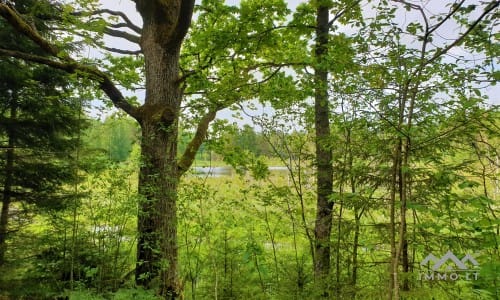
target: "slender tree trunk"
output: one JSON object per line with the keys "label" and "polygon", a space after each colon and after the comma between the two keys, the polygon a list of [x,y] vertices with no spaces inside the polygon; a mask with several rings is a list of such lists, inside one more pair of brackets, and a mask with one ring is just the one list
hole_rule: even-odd
{"label": "slender tree trunk", "polygon": [[333,177],[332,154],[329,139],[331,138],[330,129],[330,116],[328,100],[328,74],[327,67],[324,61],[327,54],[327,50],[329,27],[329,8],[321,3],[317,9],[317,21],[315,54],[316,58],[315,75],[315,125],[316,137],[315,141],[316,147],[317,181],[317,207],[315,225],[315,259],[314,272],[315,278],[321,289],[323,297],[328,297],[328,290],[326,281],[330,273],[330,238],[332,226],[332,216],[333,202],[330,198],[333,186]]}
{"label": "slender tree trunk", "polygon": [[[400,151],[400,161],[398,169],[398,175],[399,203],[400,207],[399,218],[399,242],[396,249],[397,253],[395,258],[396,270],[397,272],[399,263],[401,262],[402,270],[404,275],[407,275],[408,271],[408,254],[407,231],[407,223],[406,219],[407,207],[407,175],[406,173],[408,169],[408,157],[406,151]],[[407,291],[408,283],[407,279],[403,277],[402,291]],[[396,286],[394,291],[395,293],[395,299],[399,299],[399,291],[400,287]]]}
{"label": "slender tree trunk", "polygon": [[[7,249],[7,245],[6,242],[8,234],[8,229],[10,206],[12,199],[12,189],[14,182],[14,162],[15,132],[11,128],[7,129],[8,146],[6,151],[5,166],[5,173],[2,202],[2,209],[0,215],[0,266],[5,265],[5,257]],[[10,119],[14,121],[17,117],[17,100],[14,94],[12,96],[12,100],[10,112]]]}
{"label": "slender tree trunk", "polygon": [[352,299],[356,299],[356,291],[357,293],[356,287],[357,283],[358,265],[358,249],[359,245],[360,227],[360,221],[362,213],[359,212],[356,208],[354,212],[355,218],[355,222],[354,237],[353,244],[352,263],[351,286],[353,292],[352,293]]}
{"label": "slender tree trunk", "polygon": [[270,224],[269,215],[268,211],[266,206],[264,206],[264,214],[266,225],[266,229],[270,239],[273,253],[274,269],[275,274],[274,278],[276,287],[277,286],[279,286],[279,263],[278,263],[275,234],[272,229]]}
{"label": "slender tree trunk", "polygon": [[401,254],[401,260],[402,270],[404,275],[402,287],[402,291],[408,291],[410,290],[408,277],[409,271],[408,240],[407,233],[407,205],[410,188],[408,178],[407,170],[409,170],[409,148],[408,146],[409,142],[408,140],[403,155],[403,167],[401,168],[400,183],[401,187],[400,204],[400,243],[399,247]]}
{"label": "slender tree trunk", "polygon": [[395,147],[395,150],[393,156],[393,160],[391,184],[390,203],[390,234],[391,256],[389,271],[390,272],[389,281],[389,288],[388,299],[390,300],[394,299],[399,300],[399,280],[398,276],[399,258],[399,252],[397,248],[397,237],[396,214],[396,205],[398,190],[398,183],[401,158],[401,137],[398,143]]}
{"label": "slender tree trunk", "polygon": [[[408,276],[409,268],[407,232],[407,199],[409,190],[408,181],[409,159],[410,141],[408,137],[405,138],[399,137],[393,159],[393,170],[391,187],[391,207],[390,211],[391,217],[391,275],[390,286],[392,291],[389,299],[399,299],[400,295],[399,265],[401,264],[404,274]],[[400,105],[400,111],[398,132],[404,127],[404,121],[405,103],[406,95],[403,95]],[[396,224],[396,199],[399,198],[399,228]],[[409,291],[409,282],[405,277],[403,280],[403,291]],[[407,128],[411,128],[411,108],[408,119]]]}
{"label": "slender tree trunk", "polygon": [[5,265],[5,256],[7,249],[6,241],[8,233],[8,223],[10,206],[11,200],[9,195],[10,191],[7,187],[8,187],[8,177],[10,176],[7,171],[6,177],[3,195],[2,204],[2,208],[0,218],[0,266]]}
{"label": "slender tree trunk", "polygon": [[[335,295],[337,299],[340,299],[342,290],[341,285],[341,257],[340,252],[342,236],[342,231],[343,209],[343,199],[339,206],[339,210],[337,226],[337,239],[335,247],[335,269],[336,267],[335,274],[336,279],[335,288]],[[344,196],[343,191],[339,191],[341,195],[342,200]]]}

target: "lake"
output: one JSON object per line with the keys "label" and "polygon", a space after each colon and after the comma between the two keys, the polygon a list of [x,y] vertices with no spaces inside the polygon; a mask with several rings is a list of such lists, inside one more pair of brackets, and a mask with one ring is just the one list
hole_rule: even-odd
{"label": "lake", "polygon": [[[228,176],[230,176],[236,173],[236,172],[232,167],[228,166],[221,166],[219,167],[192,167],[191,169],[195,175],[215,177]],[[270,172],[275,172],[279,173],[288,171],[287,167],[281,166],[272,166],[268,168]]]}

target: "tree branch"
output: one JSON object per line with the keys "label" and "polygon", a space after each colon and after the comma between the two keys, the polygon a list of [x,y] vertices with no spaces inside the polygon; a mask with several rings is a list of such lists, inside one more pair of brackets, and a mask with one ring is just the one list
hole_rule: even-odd
{"label": "tree branch", "polygon": [[466,31],[453,42],[449,45],[444,48],[440,49],[435,53],[433,57],[429,58],[423,65],[427,65],[431,63],[440,57],[445,54],[454,47],[457,46],[462,43],[462,42],[469,33],[473,31],[476,27],[486,16],[500,5],[500,1],[492,1],[485,9],[481,15],[472,23]]}
{"label": "tree branch", "polygon": [[110,47],[104,46],[100,46],[100,48],[101,48],[108,51],[120,54],[129,55],[138,55],[142,53],[142,50],[127,50]]}
{"label": "tree branch", "polygon": [[76,74],[82,77],[88,77],[98,83],[100,88],[110,99],[116,107],[122,110],[131,116],[137,119],[139,116],[136,107],[129,103],[113,83],[107,74],[92,66],[87,66],[70,59],[62,60],[55,60],[48,57],[30,54],[22,52],[5,49],[0,49],[0,56],[6,56],[16,58],[49,66],[54,68],[59,69],[71,74]]}
{"label": "tree branch", "polygon": [[[199,148],[204,141],[207,133],[209,124],[215,119],[217,111],[218,111],[227,107],[235,103],[230,101],[223,103],[218,103],[215,108],[210,110],[207,114],[202,117],[198,124],[195,135],[188,145],[180,160],[179,159],[178,167],[180,174],[184,173],[189,169],[193,162]],[[230,90],[237,92],[244,87],[262,84],[270,80],[280,71],[282,67],[291,66],[302,66],[306,64],[302,63],[284,63],[282,64],[270,62],[263,62],[249,67],[245,69],[245,72],[258,69],[262,67],[276,68],[273,72],[266,77],[255,83],[247,83],[235,86]],[[197,73],[197,71],[193,71],[186,74],[183,78],[184,81],[190,75]]]}
{"label": "tree branch", "polygon": [[[213,65],[212,64],[213,57],[210,57],[209,61],[205,64],[200,66],[197,70],[195,70],[183,71],[181,68],[183,74],[182,75],[177,81],[178,84],[185,82],[187,79],[189,77],[196,74],[200,73],[200,72],[209,68]],[[200,63],[197,64],[200,65]]]}
{"label": "tree branch", "polygon": [[108,24],[108,27],[111,28],[129,28],[128,24],[124,23],[114,23],[112,24]]}
{"label": "tree branch", "polygon": [[139,45],[140,43],[140,36],[137,36],[124,31],[117,30],[107,27],[106,27],[104,31],[104,33],[111,36],[125,39],[131,42]]}
{"label": "tree branch", "polygon": [[217,109],[212,110],[208,110],[210,111],[202,117],[198,124],[195,135],[186,148],[181,158],[178,163],[178,169],[181,174],[185,173],[190,167],[194,161],[197,152],[200,147],[204,141],[206,137],[208,130],[209,124],[216,118]]}
{"label": "tree branch", "polygon": [[58,57],[59,51],[55,46],[51,44],[42,37],[37,31],[26,22],[16,10],[8,4],[0,1],[0,14],[7,22],[11,24],[13,28],[29,38],[45,51],[53,56]]}
{"label": "tree branch", "polygon": [[[142,53],[142,49],[134,50],[130,50],[120,49],[112,47],[108,47],[96,40],[92,38],[92,42],[91,45],[101,49],[120,54],[129,55],[138,55]],[[67,30],[65,28],[55,27],[51,27],[49,28],[53,31],[59,31],[63,32]],[[90,37],[86,35],[79,32],[73,32],[74,35],[79,36],[85,39],[89,38]]]}
{"label": "tree branch", "polygon": [[340,18],[347,12],[351,10],[361,2],[361,0],[356,0],[358,1],[355,1],[349,6],[345,8],[336,14],[333,18],[333,19],[328,22],[328,28],[331,28],[336,21]]}
{"label": "tree branch", "polygon": [[[139,26],[135,25],[127,16],[126,14],[120,11],[116,11],[108,9],[100,9],[95,11],[94,11],[90,14],[93,15],[98,15],[107,14],[115,16],[119,16],[125,23],[127,28],[128,28],[139,34],[141,34],[142,30]],[[82,15],[82,12],[72,14],[77,16]],[[122,24],[124,23],[119,23]]]}
{"label": "tree branch", "polygon": [[450,18],[460,9],[465,1],[466,0],[462,0],[461,2],[455,5],[454,6],[450,12],[438,23],[429,28],[428,34],[430,34],[440,27]]}
{"label": "tree branch", "polygon": [[108,75],[95,67],[81,64],[77,62],[67,55],[61,55],[57,47],[46,40],[20,16],[18,12],[5,2],[0,2],[0,15],[11,24],[13,28],[29,38],[56,60],[47,57],[34,55],[17,51],[1,49],[0,54],[4,56],[8,56],[47,65],[73,74],[75,73],[82,76],[87,76],[98,82],[101,90],[108,96],[115,106],[121,109],[131,116],[137,119],[140,118],[136,108],[132,104],[128,103],[123,95],[113,83]]}
{"label": "tree branch", "polygon": [[246,68],[242,69],[247,72],[249,71],[256,70],[262,67],[272,67],[280,69],[280,68],[287,67],[304,67],[309,66],[309,64],[304,62],[288,62],[284,63],[268,62],[261,62],[263,63],[258,63],[254,65],[246,67]]}
{"label": "tree branch", "polygon": [[42,64],[71,73],[76,73],[76,68],[75,64],[72,64],[64,62],[54,60],[48,57],[40,56],[12,50],[4,49],[0,48],[0,56],[4,56],[16,58],[31,62]]}
{"label": "tree branch", "polygon": [[181,6],[180,10],[179,17],[176,28],[174,31],[174,35],[169,43],[173,44],[177,44],[181,43],[187,33],[191,23],[195,0],[181,0]]}

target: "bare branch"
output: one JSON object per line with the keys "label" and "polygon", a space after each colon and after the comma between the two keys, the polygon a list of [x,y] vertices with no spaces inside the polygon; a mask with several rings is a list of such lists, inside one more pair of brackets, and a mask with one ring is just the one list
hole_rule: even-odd
{"label": "bare branch", "polygon": [[[108,47],[101,43],[97,40],[82,33],[80,32],[76,31],[72,33],[75,34],[73,35],[79,36],[85,39],[89,39],[90,38],[92,44],[91,45],[99,48],[104,50],[120,54],[131,55],[138,55],[142,53],[142,49],[136,50],[130,50],[120,49],[112,47]],[[52,31],[65,31],[65,29],[60,27],[50,27]]]}
{"label": "bare branch", "polygon": [[291,67],[304,67],[309,66],[309,64],[304,62],[290,62],[284,63],[266,62],[261,62],[263,63],[258,63],[254,65],[248,67],[243,70],[248,71],[256,70],[262,67],[272,67],[276,68]]}
{"label": "bare branch", "polygon": [[408,6],[409,7],[419,11],[421,15],[424,20],[426,30],[426,37],[431,33],[429,30],[429,24],[427,16],[422,7],[422,6],[415,4],[409,2],[404,0],[393,0],[394,2],[401,3]]}
{"label": "bare branch", "polygon": [[254,33],[248,35],[249,38],[252,38],[264,35],[273,31],[277,30],[294,28],[301,29],[313,29],[313,30],[317,27],[315,26],[302,24],[300,25],[294,25],[286,24],[288,25],[284,25],[274,26],[260,32]]}
{"label": "bare branch", "polygon": [[465,1],[466,0],[462,0],[461,2],[456,5],[454,5],[451,11],[438,23],[429,28],[428,34],[430,34],[440,27],[450,18],[459,10]]}
{"label": "bare branch", "polygon": [[126,40],[139,45],[140,43],[140,36],[137,36],[124,31],[117,30],[107,27],[104,31],[105,34],[115,37],[126,39]]}
{"label": "bare branch", "polygon": [[127,50],[110,47],[105,46],[101,46],[99,47],[105,50],[119,54],[130,55],[138,55],[142,53],[142,51],[140,50]]}
{"label": "bare branch", "polygon": [[484,10],[482,14],[472,23],[466,31],[453,42],[444,48],[440,49],[430,58],[423,65],[428,65],[440,57],[445,54],[454,47],[460,45],[467,35],[469,35],[477,26],[488,14],[496,9],[500,5],[500,1],[492,1]]}
{"label": "bare branch", "polygon": [[[98,15],[107,14],[115,16],[119,16],[125,23],[127,28],[128,28],[134,31],[139,34],[141,34],[142,30],[139,26],[135,25],[127,16],[126,14],[120,11],[115,11],[108,9],[100,9],[95,11],[94,11],[90,14],[93,15]],[[79,12],[77,13],[72,14],[74,15],[83,15],[81,14],[83,13]],[[124,23],[119,23],[122,24]]]}
{"label": "bare branch", "polygon": [[118,23],[114,24],[108,24],[108,27],[111,28],[129,28],[128,25],[129,24],[123,23]]}

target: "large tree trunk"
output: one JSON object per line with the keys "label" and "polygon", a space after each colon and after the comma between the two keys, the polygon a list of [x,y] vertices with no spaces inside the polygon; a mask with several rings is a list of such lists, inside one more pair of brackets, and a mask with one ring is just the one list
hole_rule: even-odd
{"label": "large tree trunk", "polygon": [[178,282],[177,259],[177,231],[176,208],[178,177],[176,159],[176,144],[177,124],[172,124],[164,128],[164,123],[152,120],[143,120],[141,126],[143,135],[141,148],[142,158],[139,179],[139,193],[141,197],[139,201],[137,261],[136,272],[136,282],[140,285],[153,288],[159,287],[161,294],[173,299],[179,294],[182,289]]}
{"label": "large tree trunk", "polygon": [[317,208],[315,224],[315,260],[314,273],[316,281],[321,287],[323,296],[328,297],[327,279],[330,273],[330,239],[332,224],[332,216],[333,202],[330,198],[333,186],[333,177],[332,154],[329,139],[331,138],[330,129],[328,97],[328,72],[324,60],[327,53],[328,36],[329,28],[328,24],[329,20],[329,10],[327,6],[320,5],[317,10],[316,48],[315,55],[317,60],[315,68],[315,117],[317,180]]}
{"label": "large tree trunk", "polygon": [[160,294],[167,299],[177,299],[183,290],[178,277],[178,258],[176,206],[178,184],[180,175],[177,159],[177,145],[178,123],[182,93],[180,82],[179,58],[181,45],[190,23],[193,1],[135,1],[144,22],[141,41],[141,46],[145,60],[146,98],[137,118],[142,130],[141,152],[142,158],[139,179],[139,193],[141,197],[139,205],[138,226],[139,235],[137,251],[136,283],[148,287],[159,287]]}
{"label": "large tree trunk", "polygon": [[137,254],[136,280],[139,285],[150,287],[159,286],[161,294],[173,299],[177,297],[181,288],[178,281],[177,260],[177,229],[176,210],[177,190],[179,178],[179,173],[177,165],[177,143],[178,125],[177,121],[182,93],[177,85],[178,71],[179,49],[165,49],[156,43],[152,42],[143,45],[145,54],[146,66],[146,100],[141,112],[140,124],[142,130],[141,153],[141,165],[139,179],[139,193],[141,197],[139,205],[138,226],[139,236]]}

